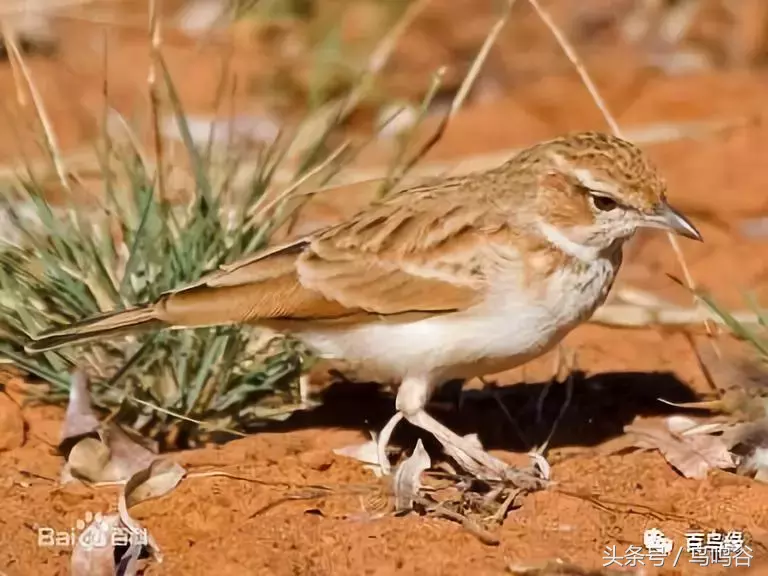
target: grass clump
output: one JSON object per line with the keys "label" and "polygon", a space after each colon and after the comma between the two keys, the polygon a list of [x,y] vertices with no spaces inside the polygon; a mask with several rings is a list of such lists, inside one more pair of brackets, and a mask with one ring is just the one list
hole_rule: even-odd
{"label": "grass clump", "polygon": [[280,161],[278,147],[265,150],[249,189],[225,205],[223,200],[230,195],[226,178],[215,186],[203,159],[189,147],[197,173],[195,189],[185,206],[160,197],[156,181],[135,155],[122,154],[119,169],[129,186],[118,190],[108,184],[103,206],[90,213],[73,206],[63,218],[46,202],[42,188],[33,181],[26,182],[23,191],[44,225],[36,230],[23,222],[12,204],[6,207],[23,236],[17,246],[7,245],[0,250],[0,313],[2,320],[0,352],[27,371],[52,384],[47,400],[64,400],[68,392],[70,371],[76,366],[86,369],[93,382],[95,403],[110,409],[121,408],[134,424],[153,425],[188,424],[161,412],[147,412],[147,404],[196,420],[206,421],[215,415],[226,424],[245,429],[260,419],[259,402],[264,397],[280,398],[289,405],[299,402],[295,384],[304,359],[295,344],[283,338],[266,339],[258,331],[241,327],[224,327],[182,331],[168,331],[109,341],[99,341],[30,357],[23,354],[23,344],[28,335],[101,312],[153,300],[163,293],[193,281],[207,272],[264,246],[280,214],[259,222],[248,214],[269,187],[271,174]]}
{"label": "grass clump", "polygon": [[[80,207],[73,202],[64,212],[48,203],[42,184],[30,173],[16,192],[22,203],[4,199],[5,212],[20,234],[17,242],[0,242],[0,355],[49,384],[39,398],[53,402],[67,400],[70,374],[75,367],[84,368],[91,378],[93,403],[118,415],[121,421],[151,437],[163,437],[172,431],[175,438],[196,436],[203,427],[243,431],[303,405],[298,380],[311,358],[295,341],[252,328],[237,326],[148,333],[30,356],[22,348],[29,335],[103,312],[145,302],[200,278],[204,274],[265,246],[274,230],[289,217],[292,195],[276,203],[264,197],[275,185],[275,173],[293,171],[287,188],[297,190],[304,184],[322,185],[349,164],[368,141],[329,146],[342,130],[345,114],[325,115],[330,121],[305,120],[311,131],[300,129],[302,144],[297,157],[289,157],[289,150],[295,151],[296,140],[287,133],[259,149],[248,186],[234,186],[234,174],[244,169],[240,162],[216,163],[214,157],[237,158],[236,150],[216,155],[210,145],[203,151],[193,141],[184,113],[161,56],[157,55],[167,99],[180,130],[194,183],[186,202],[170,201],[163,189],[169,178],[160,160],[158,172],[147,167],[145,157],[137,147],[115,146],[106,138],[100,153],[104,198],[98,207]],[[37,227],[25,219],[20,206],[31,207]],[[350,113],[349,101],[340,101],[338,109]]]}

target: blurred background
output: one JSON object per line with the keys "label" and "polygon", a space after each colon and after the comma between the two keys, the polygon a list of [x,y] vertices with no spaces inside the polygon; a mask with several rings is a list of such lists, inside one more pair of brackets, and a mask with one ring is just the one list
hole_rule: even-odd
{"label": "blurred background", "polygon": [[[385,113],[384,104],[398,98],[416,107],[425,95],[438,68],[445,68],[439,93],[431,105],[438,109],[452,98],[494,23],[506,8],[507,0],[239,0],[158,0],[153,6],[161,20],[161,44],[187,113],[203,120],[213,115],[238,115],[237,136],[246,140],[268,138],[277,126],[296,119],[349,89],[360,69],[369,66],[373,49],[407,13],[408,21],[366,102],[349,121],[354,129],[363,130]],[[645,98],[664,99],[654,104],[656,119],[674,121],[721,112],[719,102],[734,92],[749,101],[746,76],[762,76],[768,55],[768,1],[754,0],[552,0],[542,3],[577,50],[617,117],[633,113]],[[2,0],[0,11],[5,33],[17,36],[64,150],[74,150],[99,134],[105,89],[110,108],[132,119],[146,119],[148,113],[149,25],[151,3],[145,0]],[[600,120],[561,49],[526,0],[517,0],[465,104],[473,108],[510,100],[491,115],[496,121],[472,122],[481,148],[509,144],[500,132],[535,138],[546,132],[600,125]],[[32,144],[23,129],[15,80],[18,74],[7,60],[0,62],[0,84],[5,124],[13,123],[17,137],[0,140],[0,160],[28,153]],[[225,93],[226,109],[215,109]]]}

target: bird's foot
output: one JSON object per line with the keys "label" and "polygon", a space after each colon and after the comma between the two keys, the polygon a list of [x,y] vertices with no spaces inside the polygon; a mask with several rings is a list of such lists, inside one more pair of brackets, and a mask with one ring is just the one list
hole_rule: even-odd
{"label": "bird's foot", "polygon": [[398,391],[396,403],[398,411],[383,428],[377,439],[377,455],[378,463],[383,474],[389,474],[391,469],[386,450],[395,427],[404,418],[414,425],[432,434],[444,448],[445,452],[452,458],[466,471],[477,479],[493,482],[501,482],[507,485],[530,491],[542,488],[547,484],[549,467],[541,456],[537,457],[539,466],[533,466],[531,470],[521,470],[509,465],[485,451],[479,442],[458,435],[429,415],[424,409],[429,393],[430,388],[428,380],[413,378],[404,380]]}
{"label": "bird's foot", "polygon": [[468,438],[459,436],[429,415],[423,409],[411,415],[404,416],[411,423],[433,434],[442,445],[446,453],[450,456],[466,471],[479,480],[501,482],[523,490],[534,491],[545,487],[548,481],[548,466],[534,466],[529,470],[522,470],[509,465],[485,451],[479,443]]}
{"label": "bird's foot", "polygon": [[386,451],[394,429],[399,422],[404,418],[414,425],[432,434],[442,445],[446,453],[458,463],[461,468],[479,480],[502,482],[520,489],[531,491],[540,489],[547,485],[549,473],[548,466],[541,456],[535,457],[535,465],[529,470],[522,470],[509,465],[485,451],[479,443],[469,438],[459,436],[430,416],[422,409],[410,415],[398,412],[390,419],[378,435],[377,442],[378,463],[384,476],[391,473],[391,467]]}

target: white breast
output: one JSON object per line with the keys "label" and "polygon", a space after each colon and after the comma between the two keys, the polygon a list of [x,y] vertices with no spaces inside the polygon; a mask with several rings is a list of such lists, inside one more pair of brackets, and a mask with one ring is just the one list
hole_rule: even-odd
{"label": "white breast", "polygon": [[397,380],[414,375],[442,379],[477,376],[507,369],[523,363],[549,350],[600,304],[611,285],[615,272],[613,264],[607,259],[599,258],[589,263],[560,271],[549,278],[543,297],[534,298],[531,291],[525,290],[517,283],[497,287],[483,304],[459,313],[444,315],[409,323],[372,323],[346,331],[314,330],[296,334],[322,357],[344,359],[363,366],[383,377]]}

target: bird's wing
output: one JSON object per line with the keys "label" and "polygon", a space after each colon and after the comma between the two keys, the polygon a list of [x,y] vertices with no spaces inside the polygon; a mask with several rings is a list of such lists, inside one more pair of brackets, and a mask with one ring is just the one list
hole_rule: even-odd
{"label": "bird's wing", "polygon": [[385,315],[412,312],[447,312],[461,310],[480,302],[488,285],[484,259],[489,237],[500,225],[493,220],[497,212],[485,204],[457,203],[457,195],[433,195],[426,192],[400,197],[365,213],[354,220],[316,238],[297,262],[298,275],[302,285],[320,292],[347,306],[361,308],[372,313]]}
{"label": "bird's wing", "polygon": [[169,295],[165,308],[176,318],[204,309],[211,317],[226,316],[235,321],[284,320],[330,320],[367,321],[393,315],[419,315],[449,312],[465,309],[482,300],[487,284],[484,260],[489,239],[505,227],[506,219],[491,202],[461,202],[460,188],[451,193],[427,187],[396,196],[369,208],[351,220],[308,237],[273,248],[226,266],[204,278],[193,287]]}

